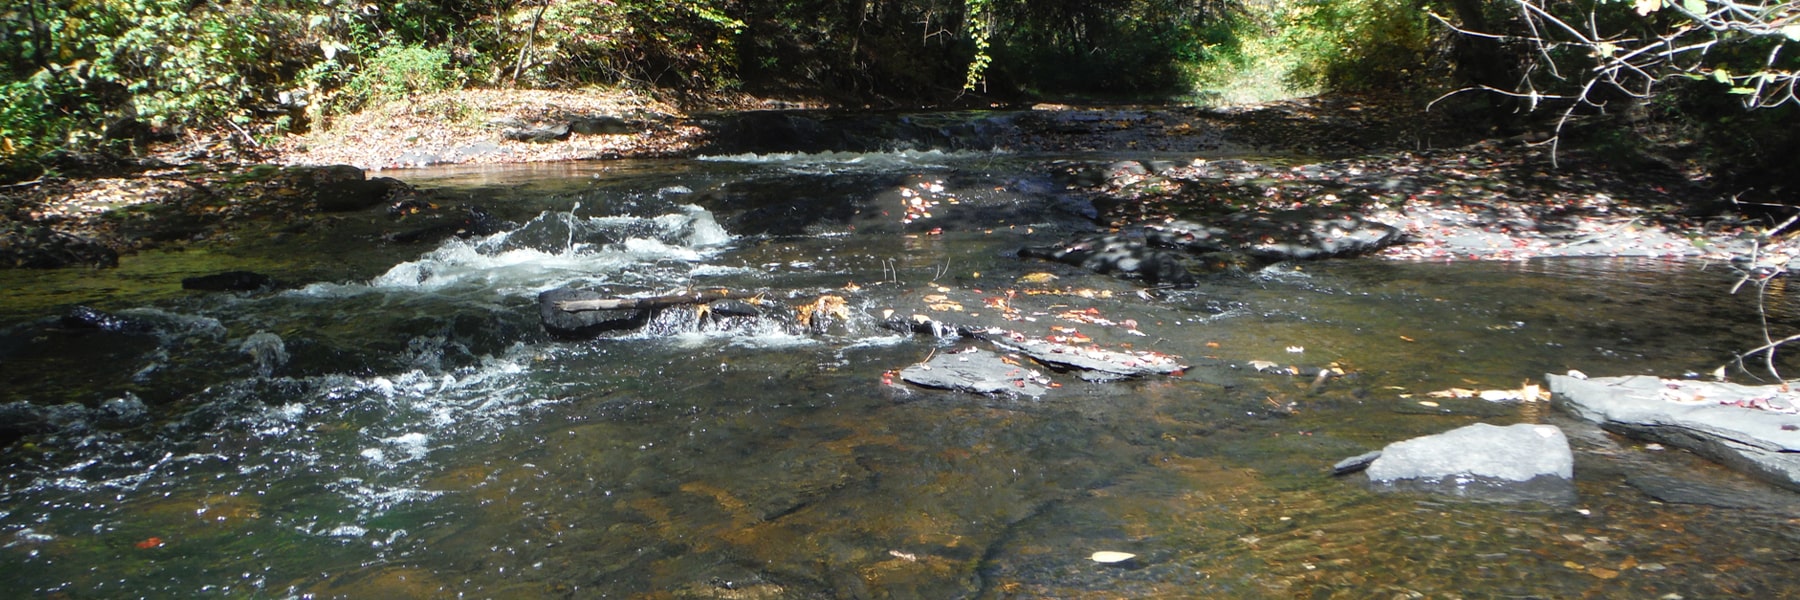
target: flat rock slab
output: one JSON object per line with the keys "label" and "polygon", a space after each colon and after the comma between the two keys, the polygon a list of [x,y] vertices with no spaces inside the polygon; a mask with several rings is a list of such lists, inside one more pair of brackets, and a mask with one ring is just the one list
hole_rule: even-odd
{"label": "flat rock slab", "polygon": [[1366,468],[1371,481],[1382,482],[1416,479],[1439,479],[1458,476],[1472,476],[1523,483],[1543,475],[1569,480],[1573,474],[1573,455],[1564,432],[1555,426],[1534,424],[1517,424],[1505,427],[1479,423],[1442,433],[1389,444]]}
{"label": "flat rock slab", "polygon": [[1552,373],[1545,378],[1558,406],[1607,430],[1684,449],[1784,487],[1800,491],[1800,414],[1792,414],[1793,397],[1774,386],[1747,386],[1735,384],[1663,379],[1649,376],[1629,376],[1585,379]]}
{"label": "flat rock slab", "polygon": [[1002,394],[1041,397],[1048,391],[1049,380],[1037,372],[1024,366],[1007,362],[999,354],[977,349],[971,349],[962,352],[939,354],[922,363],[907,367],[899,373],[904,381],[920,386],[985,394]]}
{"label": "flat rock slab", "polygon": [[998,346],[1024,354],[1041,363],[1078,370],[1082,378],[1091,381],[1107,381],[1154,374],[1179,375],[1188,367],[1178,357],[1154,352],[1111,350],[1090,345],[1075,345],[1032,338],[1010,339],[1006,341],[993,341]]}

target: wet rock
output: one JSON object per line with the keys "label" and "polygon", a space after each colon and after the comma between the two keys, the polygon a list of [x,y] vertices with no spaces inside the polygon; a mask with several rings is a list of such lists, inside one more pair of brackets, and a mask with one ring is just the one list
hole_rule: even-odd
{"label": "wet rock", "polygon": [[1023,366],[1007,362],[996,353],[972,348],[961,352],[938,354],[925,362],[907,367],[900,372],[901,380],[921,386],[983,394],[1021,395],[1035,398],[1043,396],[1048,390],[1049,380],[1035,371]]}
{"label": "wet rock", "polygon": [[[463,238],[486,236],[516,228],[516,223],[499,218],[481,206],[469,206],[464,208],[464,214],[455,221],[443,222],[387,236],[388,241],[398,243],[434,242],[453,236]],[[390,214],[394,214],[395,208],[390,208]]]}
{"label": "wet rock", "polygon": [[12,222],[0,223],[0,268],[58,268],[70,266],[117,267],[119,254],[97,241],[81,236],[53,230],[49,227]]}
{"label": "wet rock", "polygon": [[182,288],[187,290],[210,291],[254,291],[274,286],[274,280],[270,276],[249,271],[229,271],[210,275],[182,278]]}
{"label": "wet rock", "polygon": [[1074,345],[1020,336],[1019,338],[993,341],[996,345],[1024,354],[1039,362],[1059,368],[1076,370],[1082,379],[1092,381],[1110,381],[1153,374],[1178,375],[1187,368],[1177,357],[1148,351],[1125,351],[1111,350],[1090,345]]}
{"label": "wet rock", "polygon": [[1552,477],[1567,480],[1573,476],[1573,456],[1566,437],[1560,429],[1551,425],[1519,424],[1504,427],[1479,423],[1447,432],[1389,444],[1367,467],[1369,479],[1376,482],[1463,477],[1472,477],[1511,482],[1525,482],[1540,477]]}
{"label": "wet rock", "polygon": [[645,325],[651,316],[650,311],[636,309],[580,311],[576,312],[565,311],[557,307],[558,302],[581,300],[595,300],[610,297],[597,291],[561,288],[542,292],[538,297],[540,320],[545,330],[554,337],[565,339],[589,339],[608,332],[636,329]]}
{"label": "wet rock", "polygon": [[1138,279],[1152,286],[1185,286],[1194,284],[1196,280],[1178,254],[1148,246],[1143,240],[1124,236],[1110,235],[1082,237],[1065,244],[1024,248],[1019,251],[1020,257],[1045,259],[1073,265],[1099,273]]}
{"label": "wet rock", "polygon": [[1333,465],[1331,474],[1335,476],[1345,475],[1366,470],[1371,463],[1382,456],[1382,451],[1377,450],[1344,459]]}
{"label": "wet rock", "polygon": [[1627,477],[1626,484],[1661,502],[1676,504],[1690,504],[1732,509],[1747,509],[1776,511],[1790,515],[1800,515],[1800,501],[1792,493],[1773,487],[1758,488],[1715,484],[1693,478],[1654,473],[1636,473]]}
{"label": "wet rock", "polygon": [[153,329],[147,324],[89,307],[77,305],[71,308],[57,321],[65,329],[78,329],[98,330],[117,333],[147,333]]}
{"label": "wet rock", "polygon": [[501,137],[506,140],[534,143],[547,143],[567,140],[574,131],[569,122],[563,122],[551,125],[535,127],[513,127],[505,129],[501,132]]}
{"label": "wet rock", "polygon": [[712,124],[714,138],[708,151],[731,153],[754,152],[758,153],[777,152],[815,152],[847,149],[842,132],[809,115],[780,111],[748,111]]}
{"label": "wet rock", "polygon": [[761,307],[746,301],[733,299],[727,299],[712,302],[707,305],[711,314],[717,317],[743,317],[752,318],[762,316],[765,310]]}
{"label": "wet rock", "polygon": [[44,405],[21,400],[0,404],[0,443],[9,443],[25,435],[59,432],[87,427],[88,409],[77,402],[57,405]]}
{"label": "wet rock", "polygon": [[151,418],[148,406],[137,396],[128,392],[123,396],[104,401],[98,408],[93,411],[93,417],[96,423],[104,427],[120,428],[137,426],[149,422]]}
{"label": "wet rock", "polygon": [[1177,221],[1146,225],[1146,238],[1151,244],[1199,253],[1226,251],[1243,252],[1267,261],[1300,260],[1355,256],[1375,252],[1399,242],[1401,238],[1399,230],[1389,225],[1365,219],[1353,212],[1327,208],[1304,208],[1289,211],[1236,213],[1210,222]]}
{"label": "wet rock", "polygon": [[1686,449],[1709,459],[1789,489],[1800,490],[1800,414],[1794,414],[1794,398],[1776,386],[1747,386],[1725,383],[1667,380],[1649,376],[1629,376],[1586,379],[1554,374],[1545,376],[1557,406],[1616,434]]}
{"label": "wet rock", "polygon": [[330,212],[342,212],[366,209],[384,203],[390,195],[397,195],[411,190],[410,186],[396,179],[384,177],[367,178],[363,170],[349,165],[329,165],[310,167],[289,167],[285,173],[291,185],[305,197],[310,197],[319,210]]}

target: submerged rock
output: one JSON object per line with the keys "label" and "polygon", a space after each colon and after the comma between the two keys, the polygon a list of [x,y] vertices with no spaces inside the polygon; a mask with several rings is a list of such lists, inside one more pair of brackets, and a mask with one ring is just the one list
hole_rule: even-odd
{"label": "submerged rock", "polygon": [[1142,240],[1124,236],[1111,235],[1078,238],[1067,243],[1051,246],[1027,247],[1019,251],[1020,257],[1045,259],[1077,266],[1098,273],[1142,280],[1152,286],[1168,285],[1179,286],[1193,285],[1196,281],[1179,254],[1151,247]]}
{"label": "submerged rock", "polygon": [[328,165],[313,167],[287,167],[284,176],[293,189],[310,198],[318,209],[327,212],[340,212],[360,210],[381,204],[391,195],[403,193],[411,189],[408,185],[396,179],[384,177],[368,178],[363,170],[349,165]]}
{"label": "submerged rock", "polygon": [[1789,489],[1800,490],[1800,414],[1778,386],[1747,386],[1724,383],[1666,380],[1650,376],[1630,376],[1587,379],[1553,374],[1545,376],[1556,405],[1613,433],[1678,447]]}
{"label": "submerged rock", "polygon": [[86,306],[77,306],[71,308],[57,321],[64,329],[91,329],[117,333],[148,333],[153,329],[147,324]]}
{"label": "submerged rock", "polygon": [[274,282],[270,276],[248,271],[229,271],[210,275],[183,278],[181,282],[183,289],[205,291],[253,291],[272,286]]}
{"label": "submerged rock", "polygon": [[1287,211],[1263,211],[1236,213],[1208,222],[1177,221],[1144,225],[1149,243],[1198,253],[1217,252],[1243,252],[1265,261],[1303,260],[1355,256],[1376,252],[1401,240],[1401,234],[1395,227],[1366,219],[1352,211],[1318,207],[1310,207]]}

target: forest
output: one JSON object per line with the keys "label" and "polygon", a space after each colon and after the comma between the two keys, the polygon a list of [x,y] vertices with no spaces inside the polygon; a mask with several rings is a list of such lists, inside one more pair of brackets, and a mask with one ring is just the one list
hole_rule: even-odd
{"label": "forest", "polygon": [[69,152],[120,152],[155,139],[214,134],[252,143],[331,124],[333,118],[406,95],[463,88],[528,89],[600,88],[640,90],[693,107],[729,107],[740,98],[786,99],[843,108],[995,106],[1032,101],[1232,104],[1325,93],[1374,94],[1415,107],[1462,111],[1468,122],[1505,136],[1550,127],[1561,142],[1605,146],[1633,159],[1683,168],[1759,195],[1786,197],[1778,176],[1794,153],[1796,7],[1792,1],[1666,0],[1132,0],[1125,2],[990,0],[678,0],[451,0],[393,3],[328,0],[217,1],[213,0],[25,0],[0,11],[0,158],[10,181],[35,178]]}

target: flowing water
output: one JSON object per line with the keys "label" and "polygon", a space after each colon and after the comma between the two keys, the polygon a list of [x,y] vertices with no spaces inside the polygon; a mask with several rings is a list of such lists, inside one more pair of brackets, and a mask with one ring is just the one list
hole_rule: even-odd
{"label": "flowing water", "polygon": [[[1708,371],[1761,336],[1753,294],[1728,295],[1731,273],[1696,263],[1612,260],[1432,264],[1345,260],[1211,279],[1194,289],[1141,294],[1131,284],[1013,255],[1079,226],[1084,206],[1059,197],[1040,159],[992,154],[876,153],[792,155],[407,172],[401,176],[521,222],[509,233],[423,245],[378,244],[385,217],[349,218],[328,229],[209,250],[145,254],[107,272],[0,273],[7,301],[0,313],[0,401],[75,402],[102,410],[61,434],[32,436],[6,450],[0,500],[0,581],[13,597],[930,598],[1792,597],[1800,593],[1799,510],[1780,493],[1687,455],[1607,435],[1537,404],[1420,400],[1433,389],[1505,388],[1574,368],[1595,375]],[[901,335],[876,326],[881,310],[944,289],[997,298],[1053,272],[1057,293],[1014,296],[1014,305],[1047,322],[1074,310],[1139,324],[1143,338],[1104,324],[1067,321],[1097,341],[1184,356],[1196,366],[1180,376],[1094,384],[1063,374],[1045,398],[989,397],[884,384],[884,373],[972,343]],[[1576,501],[1504,503],[1378,490],[1324,473],[1339,458],[1472,423],[1547,422],[1565,427],[1577,449]],[[538,326],[535,294],[565,285],[627,294],[709,287],[844,295],[854,318],[817,336],[757,326],[701,326],[679,310],[642,331],[588,341],[554,341]],[[180,277],[245,267],[307,284],[273,293],[182,293]],[[139,324],[126,332],[64,331],[46,321],[71,303],[87,303]],[[1748,500],[1730,508],[1656,502],[1636,485],[1647,477]],[[1352,376],[1322,382],[1246,369],[1254,361],[1346,368]],[[1778,287],[1768,297],[1776,327],[1794,323]],[[103,418],[140,403],[158,408],[157,419]],[[1118,565],[1089,560],[1096,550],[1137,554]]]}

